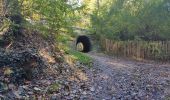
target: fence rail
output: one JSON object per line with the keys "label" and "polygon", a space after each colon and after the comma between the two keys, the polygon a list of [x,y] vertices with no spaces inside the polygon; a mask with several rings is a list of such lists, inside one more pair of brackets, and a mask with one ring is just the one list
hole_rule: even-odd
{"label": "fence rail", "polygon": [[0,0],[0,16],[4,15],[3,14],[3,0]]}
{"label": "fence rail", "polygon": [[102,40],[101,38],[101,45],[104,50],[108,53],[112,54],[116,56],[121,56],[135,59],[140,60],[146,59],[147,60],[156,60],[170,62],[170,41],[115,41],[103,38]]}

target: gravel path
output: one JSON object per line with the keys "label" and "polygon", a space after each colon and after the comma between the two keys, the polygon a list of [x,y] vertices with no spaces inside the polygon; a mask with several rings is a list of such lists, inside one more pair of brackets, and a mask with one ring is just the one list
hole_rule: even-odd
{"label": "gravel path", "polygon": [[97,100],[118,100],[116,99],[123,100],[169,100],[170,98],[170,65],[166,64],[167,65],[160,64],[136,62],[134,61],[128,61],[120,59],[112,58],[108,56],[101,54],[96,54],[92,53],[88,55],[91,56],[94,60],[94,65],[90,72],[87,69],[87,74],[89,77],[91,87],[90,89],[91,93],[86,99],[90,99],[88,97],[92,97],[92,99]]}
{"label": "gravel path", "polygon": [[[33,79],[32,81],[23,83],[23,85],[17,86],[12,83],[8,84],[0,81],[0,99],[5,100],[16,100],[14,99],[21,100],[19,99],[28,100],[170,100],[170,65],[168,64],[145,63],[127,60],[115,58],[110,57],[106,55],[97,53],[90,53],[89,56],[93,58],[94,62],[92,68],[88,68],[88,67],[77,62],[73,66],[66,64],[58,65],[54,65],[58,71],[60,68],[59,74],[53,75],[43,75],[37,79]],[[0,79],[6,79],[5,76],[1,76]]]}

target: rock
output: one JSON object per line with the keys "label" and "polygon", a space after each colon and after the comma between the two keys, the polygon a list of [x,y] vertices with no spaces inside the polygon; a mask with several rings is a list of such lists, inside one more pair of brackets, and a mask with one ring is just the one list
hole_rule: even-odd
{"label": "rock", "polygon": [[91,92],[94,92],[95,90],[94,86],[93,88],[92,86],[90,89]]}
{"label": "rock", "polygon": [[73,90],[72,93],[74,94],[78,91],[75,90]]}
{"label": "rock", "polygon": [[24,88],[22,89],[28,90],[29,89],[28,86],[25,85],[20,87]]}
{"label": "rock", "polygon": [[52,83],[48,80],[41,80],[40,83],[44,85],[50,85]]}
{"label": "rock", "polygon": [[21,97],[18,92],[19,91],[11,91],[7,94],[7,98],[8,97],[13,100],[17,99],[21,99]]}
{"label": "rock", "polygon": [[74,94],[70,94],[70,98],[72,99],[76,96]]}
{"label": "rock", "polygon": [[59,96],[58,98],[57,94],[54,94],[52,95],[50,100],[59,100]]}
{"label": "rock", "polygon": [[137,82],[133,81],[131,82],[131,86],[134,86],[136,83]]}
{"label": "rock", "polygon": [[100,89],[98,90],[102,90],[102,87],[101,86],[97,87]]}
{"label": "rock", "polygon": [[2,82],[0,82],[0,92],[4,92],[8,90],[8,88],[7,84],[6,84]]}
{"label": "rock", "polygon": [[86,95],[88,93],[85,91],[81,94]]}
{"label": "rock", "polygon": [[15,90],[16,88],[17,87],[13,84],[8,84],[8,88],[11,90]]}
{"label": "rock", "polygon": [[69,94],[69,92],[65,92],[64,95],[64,96],[68,96]]}
{"label": "rock", "polygon": [[130,94],[133,96],[136,96],[138,94],[134,92]]}
{"label": "rock", "polygon": [[116,100],[115,96],[114,98],[113,96],[111,100]]}
{"label": "rock", "polygon": [[83,89],[78,89],[81,94],[82,90]]}
{"label": "rock", "polygon": [[25,90],[21,85],[18,89],[18,94],[20,95],[24,95],[25,94]]}
{"label": "rock", "polygon": [[33,95],[34,93],[31,91],[27,92],[29,95]]}
{"label": "rock", "polygon": [[4,100],[5,96],[1,94],[0,95],[0,100]]}
{"label": "rock", "polygon": [[41,91],[41,89],[37,87],[34,87],[34,90],[37,92]]}
{"label": "rock", "polygon": [[139,90],[138,95],[140,97],[144,96],[145,94],[146,93],[142,90]]}

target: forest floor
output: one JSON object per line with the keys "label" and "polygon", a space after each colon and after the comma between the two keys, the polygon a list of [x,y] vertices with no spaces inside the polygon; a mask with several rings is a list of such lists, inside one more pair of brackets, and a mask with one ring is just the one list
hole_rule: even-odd
{"label": "forest floor", "polygon": [[[49,100],[170,100],[170,65],[168,64],[150,63],[146,63],[129,60],[114,58],[106,55],[102,53],[93,53],[86,54],[91,57],[92,57],[93,61],[93,67],[90,68],[84,65],[77,63],[73,66],[65,64],[59,65],[53,65],[58,69],[60,66],[60,74],[52,75],[43,75],[38,78],[31,81],[25,81],[25,83],[21,85],[17,86],[13,84],[7,84],[6,88],[6,92],[1,93],[0,97],[7,100],[22,99],[40,100],[44,99]],[[3,86],[4,86],[1,82],[1,86]],[[1,87],[1,91],[2,91],[2,87]]]}

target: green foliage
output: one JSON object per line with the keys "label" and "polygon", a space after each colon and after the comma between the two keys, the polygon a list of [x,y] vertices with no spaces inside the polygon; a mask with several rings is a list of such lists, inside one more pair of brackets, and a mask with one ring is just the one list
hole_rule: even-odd
{"label": "green foliage", "polygon": [[1,22],[0,20],[0,32],[3,32],[7,30],[11,24],[11,21],[9,19],[5,18],[4,19],[3,18]]}
{"label": "green foliage", "polygon": [[100,7],[94,10],[94,11],[91,17],[91,28],[96,34],[101,35],[101,34],[111,39],[115,39],[117,40],[122,39],[122,36],[125,37],[125,40],[133,40],[137,38],[141,38],[146,37],[150,39],[151,41],[154,37],[151,36],[156,36],[160,38],[166,39],[170,39],[170,35],[169,34],[170,30],[169,25],[170,27],[170,11],[167,9],[170,9],[170,2],[167,0],[107,0],[106,2],[102,3],[100,3]]}
{"label": "green foliage", "polygon": [[6,9],[4,9],[5,11],[5,15],[16,15],[20,14],[21,11],[20,6],[21,8],[20,3],[19,1],[21,0],[4,0],[5,6],[7,7],[3,7]]}
{"label": "green foliage", "polygon": [[25,18],[26,19],[30,21],[34,26],[33,28],[39,29],[41,31],[46,34],[54,34],[59,33],[66,32],[70,31],[70,27],[74,24],[77,19],[77,17],[75,14],[76,11],[80,10],[79,7],[74,7],[74,3],[73,5],[69,4],[64,0],[28,0],[20,0],[21,5],[22,13]]}
{"label": "green foliage", "polygon": [[90,68],[91,66],[92,58],[82,53],[77,51],[69,50],[68,53],[73,56],[73,58],[79,61],[80,61],[80,63],[88,65]]}
{"label": "green foliage", "polygon": [[57,41],[61,42],[66,44],[70,39],[71,41],[71,36],[67,34],[62,33],[64,34],[59,34],[56,38]]}
{"label": "green foliage", "polygon": [[48,92],[51,93],[58,91],[60,87],[61,87],[59,83],[56,82],[56,83],[51,84],[48,88]]}

